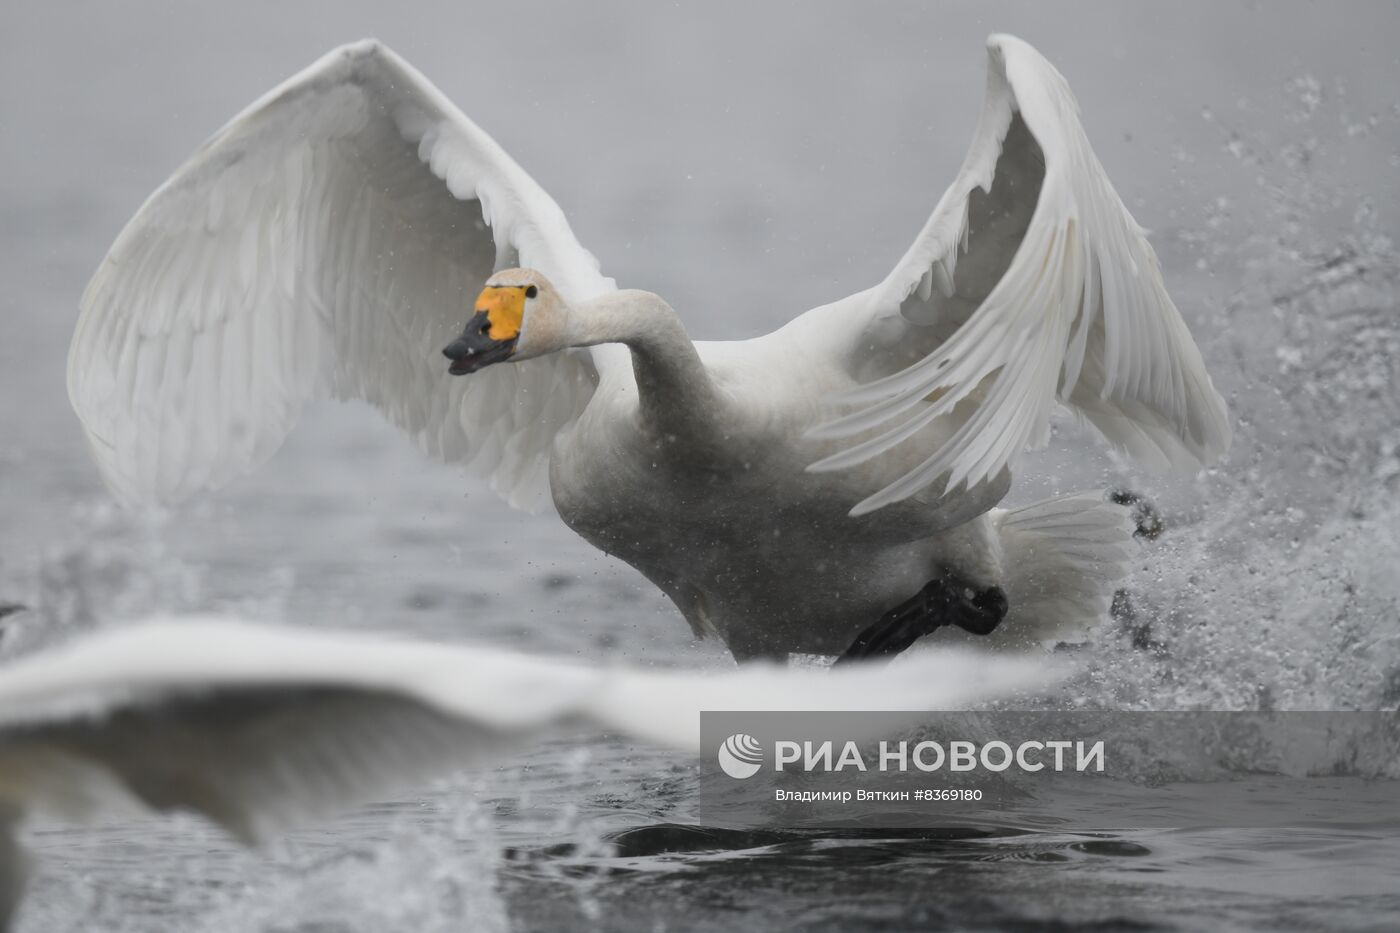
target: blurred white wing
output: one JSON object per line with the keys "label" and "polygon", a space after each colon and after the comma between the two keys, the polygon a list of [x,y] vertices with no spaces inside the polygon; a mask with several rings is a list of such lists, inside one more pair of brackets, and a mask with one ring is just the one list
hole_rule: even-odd
{"label": "blurred white wing", "polygon": [[478,647],[435,645],[374,636],[254,625],[225,618],[156,621],[92,636],[0,667],[0,925],[3,929],[4,891],[16,887],[22,864],[6,829],[20,817],[33,812],[79,820],[142,808],[195,810],[250,843],[314,815],[321,815],[483,758],[526,740],[552,721],[577,720],[682,749],[698,751],[701,710],[921,710],[952,707],[1047,685],[1057,677],[1044,659],[952,653],[909,652],[887,667],[854,665],[833,671],[752,667],[709,674],[598,668]]}
{"label": "blurred white wing", "polygon": [[[931,487],[939,495],[995,477],[1026,448],[1047,442],[1052,404],[1058,399],[1094,424],[1110,442],[1152,466],[1193,468],[1224,453],[1231,438],[1224,403],[1210,381],[1199,351],[1166,291],[1154,251],[1114,190],[1088,142],[1069,86],[1059,72],[1026,42],[996,34],[988,40],[989,63],[986,99],[968,157],[918,238],[887,279],[871,292],[868,326],[854,330],[847,349],[850,371],[874,380],[841,398],[855,410],[813,432],[813,437],[851,439],[852,446],[813,465],[814,470],[844,469],[887,454],[901,444],[924,444],[914,468],[858,505],[852,514],[868,512]],[[941,430],[924,430],[942,418]]]}
{"label": "blurred white wing", "polygon": [[278,449],[308,400],[319,397],[358,398],[373,404],[433,456],[466,463],[514,504],[533,505],[547,489],[547,459],[554,434],[577,419],[597,379],[589,356],[573,351],[452,380],[439,352],[463,327],[476,293],[496,268],[521,264],[543,271],[567,298],[582,301],[614,288],[573,235],[560,209],[504,151],[401,58],[372,40],[335,50],[255,103],[208,142],[150,198],[122,232],[87,288],[69,359],[69,392],[103,475],[116,494],[128,501],[174,501],[223,484],[263,463]]}

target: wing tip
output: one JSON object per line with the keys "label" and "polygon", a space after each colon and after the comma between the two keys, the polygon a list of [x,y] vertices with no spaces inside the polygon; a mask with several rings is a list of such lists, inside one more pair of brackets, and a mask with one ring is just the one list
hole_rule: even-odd
{"label": "wing tip", "polygon": [[364,58],[370,58],[385,54],[393,56],[393,51],[381,40],[375,37],[367,37],[341,45],[332,50],[328,57],[338,57],[350,60]]}
{"label": "wing tip", "polygon": [[873,496],[858,503],[847,512],[849,518],[859,518],[879,510],[884,507],[885,503],[878,503],[872,504]]}
{"label": "wing tip", "polygon": [[1008,47],[1014,48],[1029,45],[1025,41],[1012,34],[1003,32],[996,32],[988,35],[985,45],[988,52],[994,55],[1004,55]]}
{"label": "wing tip", "polygon": [[290,79],[268,96],[274,96],[277,90],[290,89],[311,76],[339,75],[342,79],[357,83],[364,81],[375,69],[387,67],[407,74],[411,77],[421,77],[414,74],[406,62],[383,41],[371,36],[340,45],[332,49],[311,65]]}
{"label": "wing tip", "polygon": [[1048,69],[1054,75],[1059,75],[1059,71],[1050,60],[1028,41],[1009,33],[991,33],[986,40],[986,49],[994,64],[1004,72],[1008,58],[1015,56],[1024,65],[1032,63],[1039,68]]}

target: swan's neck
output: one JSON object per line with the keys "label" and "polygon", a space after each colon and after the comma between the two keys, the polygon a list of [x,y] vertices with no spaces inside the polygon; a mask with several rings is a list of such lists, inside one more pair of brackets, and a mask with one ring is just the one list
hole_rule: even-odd
{"label": "swan's neck", "polygon": [[572,310],[570,344],[578,347],[617,342],[629,348],[639,395],[639,414],[644,428],[662,436],[711,433],[718,423],[719,394],[676,312],[658,296],[645,291],[625,290],[606,295]]}

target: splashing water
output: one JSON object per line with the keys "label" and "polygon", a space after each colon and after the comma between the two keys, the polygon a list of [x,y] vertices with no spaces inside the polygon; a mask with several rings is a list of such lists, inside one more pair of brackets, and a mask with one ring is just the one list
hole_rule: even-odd
{"label": "splashing water", "polygon": [[[1315,135],[1285,146],[1220,126],[1220,117],[1208,116],[1265,197],[1261,209],[1243,219],[1250,233],[1231,239],[1228,204],[1213,205],[1214,229],[1190,239],[1201,269],[1239,281],[1235,294],[1208,312],[1202,343],[1216,383],[1230,403],[1236,429],[1233,452],[1189,489],[1194,504],[1160,540],[1144,548],[1143,569],[1131,580],[1132,635],[1101,641],[1094,650],[1095,676],[1081,688],[1088,704],[1146,709],[1394,709],[1400,701],[1400,477],[1400,257],[1370,197],[1339,197],[1321,174],[1333,155]],[[1289,122],[1306,125],[1325,118],[1329,91],[1310,75],[1289,83],[1297,102]],[[1339,235],[1322,235],[1349,200],[1351,215]],[[1384,125],[1394,135],[1398,120]]]}

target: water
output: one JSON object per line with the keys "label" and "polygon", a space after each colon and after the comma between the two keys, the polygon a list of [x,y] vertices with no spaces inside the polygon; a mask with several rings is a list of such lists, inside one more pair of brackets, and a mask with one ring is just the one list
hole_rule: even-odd
{"label": "water", "polygon": [[[37,609],[3,646],[9,653],[155,609],[223,608],[260,618],[486,640],[536,651],[654,665],[725,665],[718,646],[693,642],[677,612],[635,574],[577,541],[552,517],[514,514],[446,468],[425,463],[369,411],[321,405],[260,474],[167,518],[122,516],[103,497],[63,394],[63,359],[80,291],[112,237],[148,191],[226,116],[335,43],[377,33],[437,81],[552,192],[612,276],[666,294],[698,337],[748,336],[879,279],[905,247],[962,157],[981,94],[981,36],[1007,28],[1040,45],[1072,80],[1103,162],[1156,243],[1174,291],[1239,422],[1229,461],[1193,480],[1140,476],[1065,422],[1051,450],[1030,458],[1013,494],[1017,502],[1094,483],[1125,483],[1154,495],[1170,522],[1130,583],[1134,622],[1104,625],[1065,699],[1100,708],[1394,709],[1400,701],[1400,407],[1395,194],[1400,153],[1395,6],[1235,5],[1223,8],[970,6],[557,7],[376,9],[372,4],[50,6],[17,2],[0,17],[0,594]],[[1055,833],[1035,805],[996,826],[871,837],[737,834],[692,824],[693,760],[607,739],[557,734],[495,771],[469,775],[246,854],[192,818],[33,834],[43,860],[21,930],[210,931],[908,929],[1393,929],[1400,907],[1395,816],[1295,829],[1155,830],[1092,836]],[[1298,792],[1316,804],[1346,799],[1346,787],[1319,779]]]}

